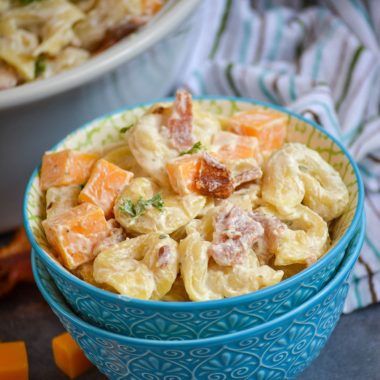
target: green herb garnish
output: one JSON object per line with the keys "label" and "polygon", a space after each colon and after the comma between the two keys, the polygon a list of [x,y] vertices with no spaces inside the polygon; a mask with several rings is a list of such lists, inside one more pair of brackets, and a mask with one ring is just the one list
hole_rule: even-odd
{"label": "green herb garnish", "polygon": [[153,207],[161,211],[163,210],[164,204],[160,193],[156,193],[151,199],[145,200],[141,197],[135,204],[129,199],[123,202],[119,207],[120,211],[133,217],[137,217],[143,214],[149,207]]}
{"label": "green herb garnish", "polygon": [[37,77],[44,73],[46,69],[46,63],[44,58],[39,56],[35,62],[35,76]]}
{"label": "green herb garnish", "polygon": [[42,1],[40,0],[19,0],[19,2],[23,5],[27,5],[33,2],[38,1]]}
{"label": "green herb garnish", "polygon": [[121,128],[119,132],[121,133],[125,133],[129,130],[134,126],[134,123],[131,123],[131,124],[125,127]]}
{"label": "green herb garnish", "polygon": [[185,155],[188,154],[193,154],[197,153],[203,149],[204,149],[201,142],[199,141],[195,143],[189,150],[180,152],[179,156]]}
{"label": "green herb garnish", "polygon": [[159,239],[165,239],[167,236],[168,235],[162,234],[160,236],[159,234]]}

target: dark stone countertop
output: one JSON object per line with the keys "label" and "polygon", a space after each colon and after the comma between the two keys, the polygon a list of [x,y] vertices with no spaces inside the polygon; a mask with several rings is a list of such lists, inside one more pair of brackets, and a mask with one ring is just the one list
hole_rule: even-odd
{"label": "dark stone countertop", "polygon": [[[322,353],[304,373],[300,376],[298,380],[319,380],[323,379],[332,380],[375,380],[380,378],[380,305],[375,305],[342,317],[337,327]],[[56,368],[53,360],[51,348],[51,339],[63,331],[63,327],[45,302],[34,284],[21,284],[7,297],[0,300],[0,341],[25,340],[27,346],[30,370],[30,380],[43,380],[48,379],[63,380],[68,378]],[[94,369],[79,377],[78,380],[102,380],[106,378]]]}

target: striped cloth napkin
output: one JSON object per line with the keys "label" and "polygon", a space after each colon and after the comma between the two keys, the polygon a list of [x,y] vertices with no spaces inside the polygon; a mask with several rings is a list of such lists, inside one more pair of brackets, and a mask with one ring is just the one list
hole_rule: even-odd
{"label": "striped cloth napkin", "polygon": [[361,256],[354,270],[345,309],[347,313],[380,300],[380,58],[380,0],[303,1],[290,0],[256,1],[209,0],[202,3],[204,8],[200,44],[195,46],[190,67],[184,74],[185,80],[183,84],[195,94],[222,94],[246,97],[282,105],[319,123],[342,141],[348,148],[359,164],[365,184],[366,198],[367,232]]}

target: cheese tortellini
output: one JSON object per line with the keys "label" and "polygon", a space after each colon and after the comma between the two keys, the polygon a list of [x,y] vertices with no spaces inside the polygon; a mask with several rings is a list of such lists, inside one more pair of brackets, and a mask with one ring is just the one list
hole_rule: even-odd
{"label": "cheese tortellini", "polygon": [[337,171],[330,165],[315,151],[299,143],[289,143],[273,154],[267,163],[264,172],[262,189],[263,199],[267,202],[275,206],[280,210],[287,212],[302,203],[310,208],[327,221],[331,221],[342,214],[348,203],[348,191]]}
{"label": "cheese tortellini", "polygon": [[180,196],[170,191],[164,190],[160,193],[165,206],[162,210],[152,207],[146,210],[142,215],[132,216],[125,211],[125,203],[129,201],[136,203],[140,198],[149,199],[160,191],[160,187],[148,178],[141,177],[133,180],[120,194],[115,203],[114,211],[116,220],[129,232],[134,233],[148,233],[152,232],[171,233],[185,225],[197,216],[204,207],[206,200],[204,196],[193,194],[189,194],[185,196]]}
{"label": "cheese tortellini", "polygon": [[329,242],[328,226],[326,222],[314,211],[303,205],[298,205],[290,212],[286,213],[282,213],[272,207],[260,207],[257,211],[267,214],[273,215],[281,221],[283,226],[282,230],[277,237],[274,246],[275,265],[280,266],[294,264],[303,264],[310,265],[316,261],[325,252]]}
{"label": "cheese tortellini", "polygon": [[142,299],[160,299],[169,292],[177,276],[178,270],[178,256],[177,243],[168,236],[162,236],[157,233],[150,233],[129,239],[99,253],[94,262],[93,267],[93,276],[95,281],[100,284],[105,284],[112,287],[121,294]]}
{"label": "cheese tortellini", "polygon": [[283,275],[283,271],[277,271],[266,265],[261,266],[257,257],[252,250],[245,256],[243,261],[236,265],[227,267],[218,265],[210,259],[208,252],[211,243],[202,239],[201,235],[197,232],[193,232],[180,242],[179,249],[181,260],[181,272],[187,293],[192,301],[203,301],[240,295],[255,291],[263,287],[273,285],[281,281]]}
{"label": "cheese tortellini", "polygon": [[133,128],[130,133],[128,141],[130,149],[133,154],[138,160],[139,165],[154,179],[163,186],[169,187],[169,181],[166,172],[166,162],[172,158],[178,156],[178,152],[169,146],[166,138],[160,131],[162,124],[162,116],[155,114],[149,114],[142,117]]}

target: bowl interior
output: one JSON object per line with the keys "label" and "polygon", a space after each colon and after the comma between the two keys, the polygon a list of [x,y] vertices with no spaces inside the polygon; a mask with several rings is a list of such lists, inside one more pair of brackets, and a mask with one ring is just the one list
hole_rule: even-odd
{"label": "bowl interior", "polygon": [[[287,141],[303,143],[319,152],[323,158],[333,166],[340,174],[349,191],[349,204],[342,216],[333,223],[331,230],[332,248],[338,244],[344,236],[353,233],[359,221],[363,200],[363,191],[361,181],[355,164],[342,146],[315,124],[299,116],[289,112],[281,108],[248,100],[233,98],[204,98],[195,100],[203,110],[212,112],[219,115],[229,116],[236,112],[250,110],[258,107],[273,108],[288,115],[288,126]],[[123,143],[124,134],[120,133],[120,129],[132,123],[145,112],[152,102],[99,118],[76,130],[55,146],[52,150],[72,149],[80,151],[103,151],[111,146]],[[32,243],[36,243],[54,260],[54,255],[46,239],[41,223],[45,216],[45,204],[44,195],[40,189],[38,169],[33,175],[27,188],[24,206],[24,215],[27,231],[32,239]]]}

